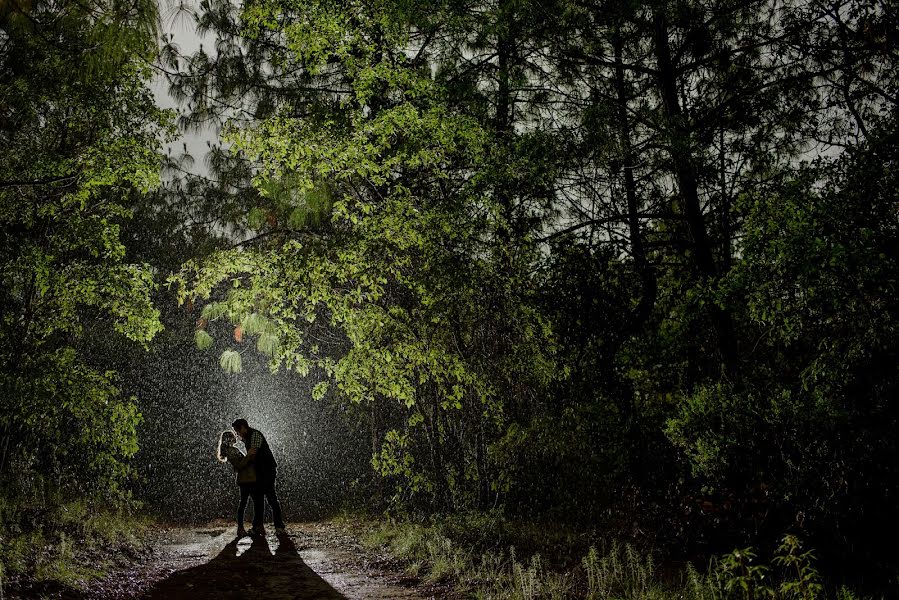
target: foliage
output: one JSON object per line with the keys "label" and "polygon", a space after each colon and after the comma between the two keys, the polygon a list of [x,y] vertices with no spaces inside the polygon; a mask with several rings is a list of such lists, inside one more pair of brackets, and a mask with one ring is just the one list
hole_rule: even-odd
{"label": "foliage", "polygon": [[240,373],[242,366],[241,355],[237,352],[228,348],[222,354],[220,360],[220,364],[225,371],[231,373]]}
{"label": "foliage", "polygon": [[[550,378],[552,341],[548,326],[524,299],[533,292],[514,283],[529,277],[524,267],[483,251],[496,242],[496,209],[482,192],[486,133],[481,123],[446,106],[443,90],[401,52],[412,26],[407,15],[384,6],[359,5],[360,19],[352,23],[342,18],[347,8],[324,4],[308,11],[314,23],[300,19],[275,22],[281,7],[258,2],[245,8],[242,35],[246,44],[284,35],[277,59],[307,71],[315,80],[338,80],[350,96],[327,109],[297,119],[290,101],[278,106],[271,115],[250,124],[232,120],[227,138],[258,166],[254,182],[261,195],[283,207],[291,228],[261,226],[262,233],[280,234],[266,245],[223,252],[188,266],[173,280],[182,300],[205,300],[222,289],[224,299],[203,309],[210,320],[226,318],[235,324],[259,318],[273,327],[259,334],[257,348],[272,357],[272,366],[291,368],[303,374],[320,367],[334,380],[334,392],[377,413],[395,412],[405,419],[383,432],[384,448],[372,462],[380,473],[397,481],[399,492],[424,492],[431,502],[463,505],[494,483],[497,476],[486,463],[488,438],[470,441],[458,438],[457,423],[490,419],[483,427],[502,428],[505,401],[519,401],[509,387],[529,380],[541,386]],[[492,354],[478,349],[499,330],[516,341],[499,370]],[[426,442],[433,450],[429,461],[410,462],[395,453],[404,443],[415,453]],[[499,303],[496,314],[485,314],[477,309],[485,290]],[[460,444],[459,462],[451,465],[440,448]],[[257,206],[250,219],[258,228],[265,223]],[[328,218],[295,218],[297,209]],[[448,185],[456,189],[451,196],[440,190]]]}
{"label": "foliage", "polygon": [[[895,586],[895,496],[899,492],[897,386],[899,269],[897,25],[889,6],[873,0],[798,3],[566,0],[460,3],[293,0],[203,1],[195,15],[198,31],[214,38],[215,51],[183,56],[169,37],[157,53],[155,1],[17,2],[0,4],[0,273],[0,472],[5,492],[46,508],[84,495],[124,505],[140,414],[95,346],[129,342],[146,347],[161,329],[153,275],[174,271],[169,286],[188,311],[203,305],[192,339],[200,350],[219,349],[219,366],[232,376],[242,372],[251,342],[272,368],[327,377],[311,394],[336,403],[371,436],[372,502],[397,514],[457,512],[475,508],[603,527],[666,552],[690,554],[734,545],[767,548],[785,530],[801,533],[830,563]],[[622,547],[587,554],[580,584],[534,555],[467,552],[450,535],[421,533],[406,552],[434,578],[494,577],[481,595],[562,597],[584,586],[592,596],[662,597],[676,588],[658,582],[651,559]],[[698,597],[821,597],[824,583],[797,538],[786,537],[770,566],[747,547],[722,557],[706,576],[690,571],[683,589]],[[190,172],[190,155],[157,153],[173,130],[170,114],[156,107],[146,81],[156,58],[185,109],[178,123],[188,129],[217,125],[205,175]],[[48,562],[42,572],[66,575]]]}
{"label": "foliage", "polygon": [[110,550],[134,553],[140,548],[139,540],[147,528],[147,523],[142,519],[126,513],[91,506],[82,500],[58,504],[49,512],[43,514],[23,503],[5,499],[0,502],[0,568],[5,594],[30,596],[61,589],[76,592],[87,581],[103,576],[116,558]]}
{"label": "foliage", "polygon": [[779,591],[782,596],[788,598],[793,597],[805,600],[812,600],[823,595],[824,587],[820,581],[820,575],[813,565],[814,559],[814,553],[810,550],[803,552],[800,540],[792,535],[786,535],[778,549],[778,555],[774,557],[773,563],[790,573],[790,578],[782,582],[779,587]]}
{"label": "foliage", "polygon": [[[465,526],[466,521],[442,520],[427,526],[412,522],[377,525],[366,538],[367,545],[388,551],[394,557],[403,560],[414,574],[436,580],[450,574],[451,580],[475,598],[534,599],[534,598],[585,598],[589,600],[612,600],[613,599],[663,600],[668,599],[729,600],[738,598],[774,598],[778,600],[857,597],[847,587],[826,591],[814,564],[814,557],[811,551],[801,552],[801,542],[795,536],[785,535],[769,565],[761,564],[753,548],[738,549],[713,559],[705,573],[700,573],[689,563],[678,573],[663,573],[657,569],[652,555],[643,553],[628,544],[613,541],[600,550],[592,545],[578,564],[554,568],[546,563],[536,551],[525,561],[513,546],[498,550],[496,540],[472,542],[478,536]],[[540,548],[545,556],[564,556],[571,549],[556,545],[562,540],[553,540]],[[477,527],[483,524],[469,514],[467,527]]]}
{"label": "foliage", "polygon": [[[753,489],[802,511],[802,519],[826,521],[844,513],[837,497],[871,474],[883,483],[897,481],[878,466],[896,450],[887,432],[895,424],[896,412],[886,398],[897,382],[893,371],[885,366],[895,354],[896,303],[895,212],[889,213],[894,192],[883,193],[894,177],[881,171],[884,155],[896,151],[889,135],[832,162],[816,164],[798,179],[787,183],[777,195],[747,196],[742,257],[722,283],[724,298],[745,298],[747,327],[754,331],[753,352],[740,383],[723,382],[700,385],[685,395],[677,414],[668,423],[668,436],[688,455],[693,473],[712,489],[737,490],[745,497]],[[870,498],[869,510],[879,511],[880,502]]]}
{"label": "foliage", "polygon": [[[99,335],[115,335],[145,347],[162,327],[150,297],[155,287],[150,266],[128,262],[119,226],[128,217],[131,198],[159,185],[158,147],[168,131],[169,114],[157,108],[146,83],[150,74],[146,62],[155,49],[156,2],[121,3],[94,1],[85,3],[5,3],[0,11],[0,107],[0,138],[4,151],[0,161],[0,270],[4,282],[0,294],[0,474],[2,502],[20,502],[23,510],[51,511],[86,498],[103,501],[113,507],[130,505],[129,460],[137,451],[136,428],[141,418],[133,399],[120,396],[115,373],[88,363],[81,350]],[[65,578],[72,549],[69,537],[54,534],[60,561],[37,565],[40,576]],[[34,544],[43,536],[39,517],[32,533]],[[32,543],[17,537],[11,548]]]}
{"label": "foliage", "polygon": [[[227,321],[238,345],[251,337],[274,369],[325,373],[330,381],[313,392],[341,403],[372,435],[373,496],[398,513],[496,507],[509,513],[600,524],[670,551],[688,553],[741,540],[763,547],[785,530],[798,530],[837,565],[893,579],[899,558],[881,534],[899,483],[895,437],[897,285],[896,140],[896,23],[880,3],[849,0],[837,9],[823,3],[543,2],[507,1],[466,5],[416,2],[342,3],[257,0],[241,4],[206,2],[196,19],[201,30],[215,36],[217,55],[181,56],[172,43],[162,49],[174,91],[188,101],[184,122],[220,122],[231,153],[212,151],[222,184],[213,191],[237,236],[232,247],[189,262],[169,281],[185,305],[205,304],[197,338],[207,345],[206,322]],[[731,585],[746,592],[762,578],[744,554],[734,559]],[[526,595],[539,568],[522,562],[518,593]],[[233,371],[232,348],[220,363]]]}

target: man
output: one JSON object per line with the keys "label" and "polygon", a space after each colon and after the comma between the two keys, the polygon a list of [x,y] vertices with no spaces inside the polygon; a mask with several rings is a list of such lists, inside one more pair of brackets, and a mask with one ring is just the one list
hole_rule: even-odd
{"label": "man", "polygon": [[257,486],[256,495],[253,499],[254,503],[254,513],[253,524],[250,534],[255,535],[264,534],[263,520],[264,516],[264,507],[262,500],[263,495],[272,510],[275,528],[278,533],[285,533],[285,525],[283,521],[281,509],[276,493],[275,485],[276,475],[276,463],[269,446],[263,434],[259,431],[250,427],[245,419],[238,419],[231,425],[243,441],[247,449],[248,463],[255,465],[257,480]]}

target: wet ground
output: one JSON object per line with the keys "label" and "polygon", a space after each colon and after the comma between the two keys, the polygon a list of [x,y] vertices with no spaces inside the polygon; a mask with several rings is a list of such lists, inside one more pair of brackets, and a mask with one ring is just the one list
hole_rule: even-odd
{"label": "wet ground", "polygon": [[279,600],[352,600],[373,599],[424,600],[430,598],[450,598],[450,589],[426,584],[404,574],[398,566],[387,559],[367,552],[348,530],[331,523],[289,524],[287,535],[276,535],[273,530],[261,537],[235,539],[233,527],[217,524],[197,528],[185,527],[160,528],[149,541],[152,550],[146,557],[127,568],[119,569],[103,580],[93,583],[88,590],[89,597],[105,600],[254,599]]}

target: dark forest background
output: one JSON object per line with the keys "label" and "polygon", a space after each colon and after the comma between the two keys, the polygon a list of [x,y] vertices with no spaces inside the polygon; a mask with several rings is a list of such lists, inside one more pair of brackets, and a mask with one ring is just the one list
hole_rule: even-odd
{"label": "dark forest background", "polygon": [[[502,0],[487,2],[210,0],[174,11],[193,19],[208,46],[185,56],[171,38],[158,39],[159,6],[147,0],[66,2],[0,1],[0,327],[2,532],[9,540],[42,526],[67,505],[149,511],[168,518],[202,520],[231,510],[230,476],[210,461],[218,432],[238,415],[262,424],[279,452],[287,504],[306,519],[360,506],[407,517],[493,511],[512,518],[607,532],[678,560],[752,545],[771,548],[787,532],[816,549],[828,572],[880,590],[897,584],[899,318],[899,207],[897,203],[899,14],[892,2],[871,0],[672,0],[606,1]],[[162,150],[180,130],[214,131],[206,157]],[[181,112],[158,109],[148,83],[163,74]]]}

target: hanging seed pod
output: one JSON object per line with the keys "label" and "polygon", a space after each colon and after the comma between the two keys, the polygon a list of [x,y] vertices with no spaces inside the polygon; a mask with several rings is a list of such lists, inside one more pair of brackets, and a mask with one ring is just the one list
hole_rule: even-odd
{"label": "hanging seed pod", "polygon": [[208,320],[204,317],[202,317],[197,320],[196,325],[197,329],[205,329],[208,323]]}
{"label": "hanging seed pod", "polygon": [[242,342],[243,334],[243,329],[241,325],[237,325],[234,330],[234,337],[235,341],[239,343]]}

